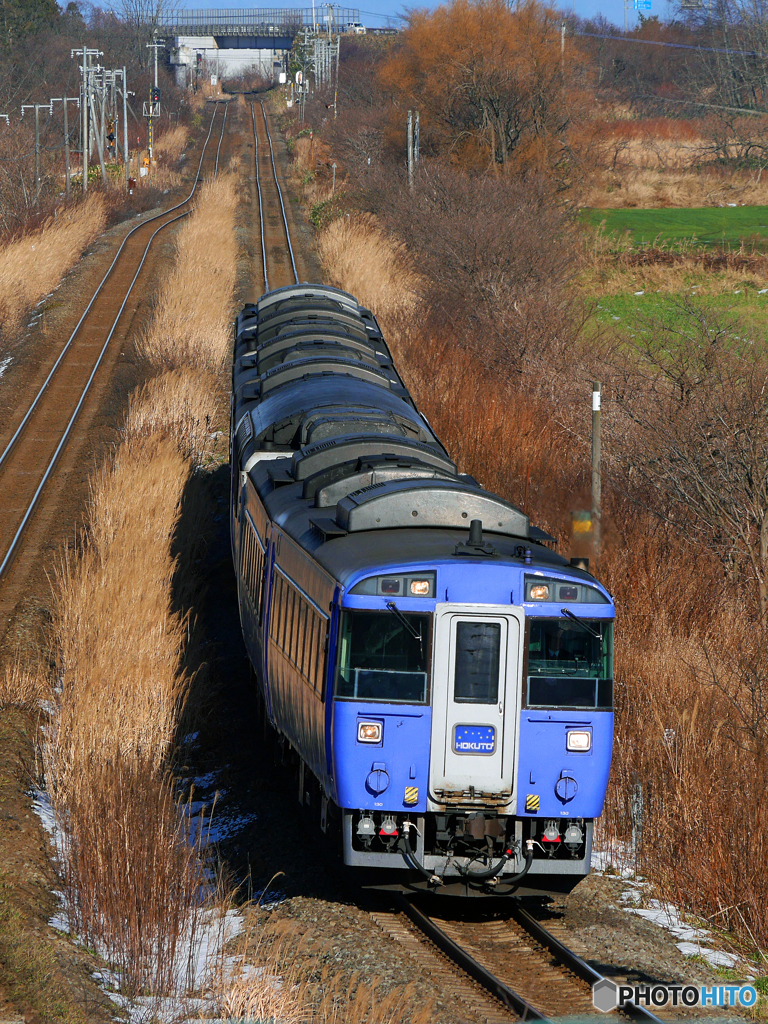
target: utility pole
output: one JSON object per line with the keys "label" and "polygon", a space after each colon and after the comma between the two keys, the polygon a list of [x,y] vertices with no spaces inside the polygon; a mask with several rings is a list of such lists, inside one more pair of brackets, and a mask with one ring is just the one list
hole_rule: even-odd
{"label": "utility pole", "polygon": [[591,474],[592,508],[591,513],[595,561],[599,560],[601,548],[601,386],[600,382],[594,382],[592,388],[592,461]]}
{"label": "utility pole", "polygon": [[76,102],[79,108],[80,101],[78,97],[67,97],[66,94],[61,98],[51,98],[51,104],[58,102],[63,102],[64,130],[65,170],[65,189],[66,197],[70,198],[71,186],[70,148],[69,137],[68,106],[68,102]]}
{"label": "utility pole", "polygon": [[82,74],[82,79],[80,103],[82,117],[81,122],[82,183],[83,194],[87,192],[88,182],[88,161],[90,145],[89,103],[88,99],[91,86],[90,81],[90,74],[89,57],[100,58],[104,52],[83,45],[80,49],[71,49],[71,58],[82,55],[82,63],[79,67]]}
{"label": "utility pole", "polygon": [[39,111],[40,105],[36,102],[34,106],[35,114],[35,200],[36,206],[39,202],[40,180],[40,144],[39,121]]}
{"label": "utility pole", "polygon": [[35,205],[39,203],[40,180],[40,137],[39,114],[41,107],[48,109],[50,117],[52,110],[52,100],[47,105],[38,103],[21,105],[21,115],[23,118],[25,109],[34,109],[35,113],[35,143],[34,147],[35,161],[34,179],[35,185]]}
{"label": "utility pole", "polygon": [[123,141],[124,157],[126,188],[128,188],[128,181],[130,177],[129,162],[128,135],[127,108],[127,87],[126,66],[122,67],[122,88],[123,110]]}
{"label": "utility pole", "polygon": [[564,60],[565,44],[566,24],[564,20],[561,23],[561,74],[565,75],[564,74]]}
{"label": "utility pole", "polygon": [[413,114],[412,110],[408,110],[407,115],[407,174],[409,187],[413,189],[414,169],[414,144],[413,121]]}

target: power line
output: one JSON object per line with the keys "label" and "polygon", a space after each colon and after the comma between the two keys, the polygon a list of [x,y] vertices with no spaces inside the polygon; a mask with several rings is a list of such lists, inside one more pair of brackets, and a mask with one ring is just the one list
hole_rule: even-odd
{"label": "power line", "polygon": [[580,31],[575,31],[574,35],[585,37],[603,39],[623,42],[685,49],[703,52],[711,52],[729,55],[735,55],[761,57],[765,58],[767,54],[754,51],[748,51],[709,47],[690,44],[673,43],[667,42],[599,34]]}

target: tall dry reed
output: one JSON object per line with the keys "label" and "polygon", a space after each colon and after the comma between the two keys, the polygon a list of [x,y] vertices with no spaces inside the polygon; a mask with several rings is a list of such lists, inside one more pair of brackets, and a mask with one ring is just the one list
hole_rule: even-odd
{"label": "tall dry reed", "polygon": [[413,270],[405,246],[392,239],[377,223],[375,218],[365,213],[352,217],[339,218],[331,222],[317,238],[317,251],[329,279],[339,287],[351,293],[387,324],[399,316],[412,313],[419,304],[420,291],[418,274]]}
{"label": "tall dry reed", "polygon": [[65,553],[56,581],[52,626],[58,677],[53,720],[43,752],[47,782],[64,838],[60,848],[69,921],[81,939],[104,954],[119,972],[123,990],[127,995],[171,993],[184,980],[178,961],[185,935],[196,927],[203,873],[199,853],[188,845],[168,768],[189,681],[181,667],[188,628],[184,617],[173,609],[172,586],[178,567],[170,552],[191,467],[169,438],[149,435],[120,445],[113,460],[92,482],[90,511],[81,551]]}
{"label": "tall dry reed", "polygon": [[185,126],[176,125],[164,133],[154,144],[155,153],[169,163],[176,162],[185,151],[189,143],[189,131]]}
{"label": "tall dry reed", "polygon": [[217,378],[209,371],[190,369],[178,369],[165,372],[152,379],[130,396],[129,407],[122,433],[126,439],[163,435],[172,438],[184,458],[199,464],[203,463],[213,447],[212,434],[219,406]]}
{"label": "tall dry reed", "polygon": [[214,181],[208,182],[202,187],[195,211],[180,229],[176,242],[176,260],[163,286],[162,295],[149,328],[139,340],[139,351],[154,369],[159,371],[187,367],[216,372],[220,370],[229,354],[233,295],[237,269],[238,249],[234,226],[238,198],[236,178],[231,175],[221,175]]}
{"label": "tall dry reed", "polygon": [[8,332],[18,329],[26,311],[54,289],[79,260],[84,250],[104,229],[106,222],[106,210],[103,198],[96,194],[90,196],[83,202],[63,211],[37,231],[0,247],[0,332]]}

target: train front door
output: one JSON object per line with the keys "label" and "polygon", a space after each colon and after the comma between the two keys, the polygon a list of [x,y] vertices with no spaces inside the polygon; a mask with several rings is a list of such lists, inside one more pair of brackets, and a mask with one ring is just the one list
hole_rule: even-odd
{"label": "train front door", "polygon": [[437,604],[435,619],[432,695],[433,714],[430,795],[441,803],[443,794],[465,794],[471,799],[472,792],[511,796],[513,785],[514,751],[522,655],[523,609],[508,606]]}

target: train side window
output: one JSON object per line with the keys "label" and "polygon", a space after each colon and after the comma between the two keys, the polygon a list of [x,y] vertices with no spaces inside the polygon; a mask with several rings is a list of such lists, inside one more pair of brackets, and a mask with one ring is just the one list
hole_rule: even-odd
{"label": "train side window", "polygon": [[319,616],[313,614],[309,626],[307,644],[307,652],[308,678],[313,686],[317,691],[319,675],[317,662],[319,661],[317,657],[319,644],[318,640],[323,621]]}
{"label": "train side window", "polygon": [[307,664],[304,657],[305,641],[305,636],[309,609],[304,599],[300,598],[297,633],[296,654],[296,663],[303,675],[308,678]]}
{"label": "train side window", "polygon": [[459,621],[456,630],[454,692],[454,702],[459,703],[494,704],[498,702],[501,634],[500,623]]}
{"label": "train side window", "polygon": [[273,606],[271,616],[271,627],[270,632],[272,639],[276,642],[278,641],[280,626],[280,620],[284,613],[282,597],[283,584],[282,577],[276,573],[273,594]]}

